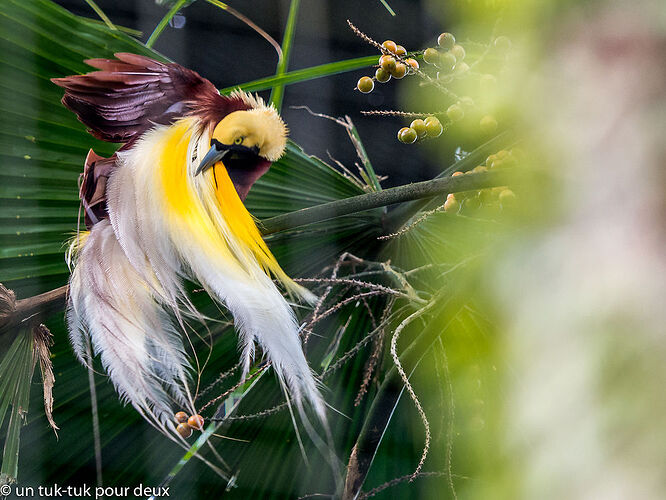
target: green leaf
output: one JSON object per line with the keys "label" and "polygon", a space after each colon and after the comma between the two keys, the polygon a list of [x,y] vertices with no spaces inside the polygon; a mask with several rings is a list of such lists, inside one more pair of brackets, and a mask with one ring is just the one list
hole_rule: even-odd
{"label": "green leaf", "polygon": [[21,428],[25,425],[30,399],[30,386],[35,366],[33,352],[33,341],[31,332],[29,328],[21,328],[17,334],[14,341],[4,355],[0,364],[0,427],[9,411],[9,422],[4,446],[2,464],[0,471],[0,484],[15,482],[18,476],[19,445]]}
{"label": "green leaf", "polygon": [[296,70],[288,72],[280,76],[271,76],[259,79],[249,82],[225,88],[219,91],[223,94],[228,94],[239,88],[249,92],[254,92],[272,88],[277,85],[286,85],[300,82],[307,81],[364,68],[375,65],[378,57],[373,55],[318,65],[313,67]]}
{"label": "green leaf", "polygon": [[[282,56],[278,63],[275,77],[282,77],[287,71],[288,66],[291,54],[291,48],[293,44],[298,13],[299,11],[300,0],[291,0],[289,12],[282,45]],[[275,106],[278,111],[281,110],[284,93],[284,84],[278,84],[273,87],[269,101]]]}

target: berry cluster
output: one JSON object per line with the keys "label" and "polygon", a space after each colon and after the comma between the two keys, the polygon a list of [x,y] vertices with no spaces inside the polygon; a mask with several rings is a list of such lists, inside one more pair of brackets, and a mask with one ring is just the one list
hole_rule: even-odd
{"label": "berry cluster", "polygon": [[[356,89],[363,93],[369,93],[374,90],[375,82],[385,83],[393,79],[401,79],[408,75],[416,75],[425,80],[424,85],[432,85],[454,101],[445,111],[436,113],[440,119],[429,113],[425,113],[406,127],[401,128],[397,135],[399,141],[406,144],[412,144],[422,139],[438,137],[453,124],[466,118],[478,121],[480,131],[485,135],[490,135],[496,132],[499,124],[493,115],[480,112],[480,108],[472,97],[466,96],[459,97],[449,89],[449,85],[460,79],[478,78],[481,101],[483,105],[496,92],[497,80],[494,75],[474,73],[471,69],[477,67],[491,50],[504,55],[511,49],[511,41],[505,36],[495,37],[483,53],[469,65],[465,62],[466,50],[456,39],[453,34],[446,32],[440,34],[437,40],[437,46],[408,54],[405,48],[391,40],[384,41],[381,45],[360,31],[353,24],[349,23],[353,31],[366,41],[382,51],[374,76],[363,76],[358,80]],[[397,111],[369,111],[363,113],[402,116],[413,116],[416,114]],[[427,65],[433,66],[435,71],[420,67],[415,57],[421,57]]]}
{"label": "berry cluster", "polygon": [[413,58],[406,58],[407,52],[405,48],[391,40],[386,40],[381,45],[383,54],[379,59],[378,66],[373,77],[364,76],[359,79],[357,83],[357,89],[363,93],[370,93],[374,88],[374,82],[384,83],[388,82],[391,78],[401,79],[410,74],[414,74],[419,68],[418,62]]}
{"label": "berry cluster", "polygon": [[440,136],[444,129],[439,119],[434,116],[429,116],[424,119],[416,119],[411,122],[410,126],[401,128],[398,132],[398,140],[406,144],[410,144],[426,137],[430,137],[432,138]]}
{"label": "berry cluster", "polygon": [[[483,208],[509,210],[514,206],[516,199],[516,195],[512,190],[505,186],[498,186],[500,187],[488,188],[479,190],[448,194],[447,198],[444,204],[444,210],[449,213],[458,213],[474,211]],[[514,148],[509,151],[505,150],[501,150],[487,157],[484,165],[480,165],[466,172],[456,171],[451,176],[456,176],[487,171],[487,170],[501,167],[505,167],[514,165],[523,159],[523,152],[517,148]]]}
{"label": "berry cluster", "polygon": [[439,70],[437,74],[437,79],[448,81],[451,74],[461,75],[470,70],[469,66],[463,61],[466,55],[465,50],[462,45],[456,43],[454,35],[450,33],[441,33],[438,38],[438,48],[427,48],[422,55],[425,62],[434,66]]}
{"label": "berry cluster", "polygon": [[187,413],[180,411],[174,415],[175,420],[178,424],[176,428],[177,431],[180,436],[186,439],[190,437],[193,429],[203,430],[204,418],[200,415],[192,415],[188,417]]}

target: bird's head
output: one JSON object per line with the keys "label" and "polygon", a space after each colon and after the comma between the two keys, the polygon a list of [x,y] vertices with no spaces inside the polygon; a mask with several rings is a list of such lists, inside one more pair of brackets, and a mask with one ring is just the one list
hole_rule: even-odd
{"label": "bird's head", "polygon": [[271,164],[282,156],[286,147],[287,128],[275,108],[262,105],[251,109],[235,111],[227,115],[214,127],[210,142],[210,149],[201,161],[194,175],[198,175],[221,162],[226,169],[240,197],[243,201],[249,190],[256,180],[267,171]]}

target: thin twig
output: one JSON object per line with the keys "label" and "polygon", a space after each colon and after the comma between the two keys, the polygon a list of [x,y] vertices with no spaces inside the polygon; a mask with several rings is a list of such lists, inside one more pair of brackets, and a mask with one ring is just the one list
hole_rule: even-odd
{"label": "thin twig", "polygon": [[[396,478],[368,491],[367,493],[362,493],[358,496],[358,500],[363,500],[374,496],[384,490],[402,483],[407,481],[411,481],[415,478],[413,474],[406,475]],[[445,475],[445,472],[419,472],[416,477],[422,478],[423,477],[441,477]]]}
{"label": "thin twig", "polygon": [[374,115],[385,116],[397,116],[406,117],[421,118],[431,116],[441,116],[446,115],[446,111],[428,112],[410,112],[395,110],[369,110],[371,111],[361,110],[361,114],[370,116]]}
{"label": "thin twig", "polygon": [[258,369],[252,374],[242,379],[236,384],[232,387],[220,395],[210,401],[198,410],[200,414],[206,409],[220,400],[224,398],[235,391],[242,386],[247,382],[251,380],[264,371],[271,365],[268,363],[262,367]]}
{"label": "thin twig", "polygon": [[216,386],[225,380],[232,375],[242,366],[240,362],[230,369],[226,371],[221,373],[217,378],[217,379],[212,382],[195,397],[195,401],[200,399],[212,390]]}
{"label": "thin twig", "polygon": [[348,284],[363,288],[371,288],[388,294],[392,294],[396,295],[401,293],[400,291],[377,284],[353,279],[337,278],[296,278],[292,280],[298,283],[321,283],[344,284]]}
{"label": "thin twig", "polygon": [[241,13],[225,3],[218,0],[205,0],[209,3],[226,11],[247,25],[267,41],[269,42],[276,52],[278,56],[278,60],[281,61],[283,57],[282,49],[280,45],[277,41],[245,15]]}
{"label": "thin twig", "polygon": [[431,301],[430,303],[411,315],[404,319],[396,329],[391,340],[390,352],[396,367],[401,378],[416,407],[425,428],[425,442],[423,452],[416,469],[412,475],[411,481],[420,473],[429,451],[431,436],[429,423],[422,406],[418,398],[400,361],[397,351],[397,342],[400,334],[409,323],[426,313],[430,309],[432,308],[435,302]]}
{"label": "thin twig", "polygon": [[364,166],[369,183],[363,188],[370,188],[375,191],[381,191],[382,187],[371,163],[368,155],[363,145],[357,130],[350,117],[346,114],[344,119],[333,117],[329,115],[313,112],[308,106],[303,105],[299,106],[291,106],[292,109],[304,109],[310,114],[314,116],[330,120],[344,128],[348,135],[351,142],[354,147],[357,154]]}
{"label": "thin twig", "polygon": [[432,210],[424,212],[420,217],[398,231],[390,234],[384,235],[377,237],[378,240],[387,240],[395,238],[401,236],[410,231],[433,215],[437,213],[441,212],[445,210],[443,205]]}
{"label": "thin twig", "polygon": [[385,307],[378,327],[379,331],[374,341],[374,347],[372,352],[366,363],[364,370],[364,376],[360,387],[354,402],[354,406],[358,406],[367,392],[371,382],[373,373],[375,368],[379,362],[381,355],[386,329],[388,317],[395,303],[396,298],[392,297],[388,301]]}

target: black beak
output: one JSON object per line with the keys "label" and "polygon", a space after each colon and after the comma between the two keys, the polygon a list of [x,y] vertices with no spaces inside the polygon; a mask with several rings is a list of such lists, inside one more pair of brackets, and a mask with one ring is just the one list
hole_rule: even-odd
{"label": "black beak", "polygon": [[224,144],[212,138],[210,149],[204,157],[196,171],[195,176],[204,172],[219,162],[229,159],[238,160],[256,158],[259,152],[259,148],[255,146],[251,148],[240,145],[230,145]]}

